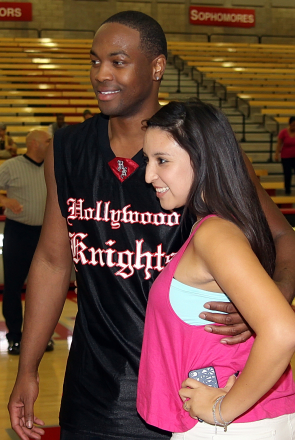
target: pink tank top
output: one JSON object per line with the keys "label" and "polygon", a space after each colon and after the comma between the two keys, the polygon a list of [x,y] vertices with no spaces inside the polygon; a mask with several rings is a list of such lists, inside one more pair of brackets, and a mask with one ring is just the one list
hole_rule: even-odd
{"label": "pink tank top", "polygon": [[[177,266],[186,248],[197,229],[210,215],[199,223],[195,230],[172,260],[158,277],[151,288],[146,315],[144,335],[138,382],[137,407],[139,413],[147,423],[171,432],[184,432],[190,429],[198,422],[190,416],[182,407],[182,402],[178,393],[182,383],[188,376],[189,371],[210,366],[215,368],[220,388],[224,387],[229,377],[237,371],[242,371],[249,355],[254,340],[253,336],[244,343],[231,346],[219,343],[222,336],[204,332],[204,325],[200,326],[190,325],[181,320],[175,313],[170,304],[169,297],[170,285]],[[272,418],[295,412],[295,386],[290,365],[283,375],[273,388],[250,409],[234,422],[250,422],[268,418]]]}

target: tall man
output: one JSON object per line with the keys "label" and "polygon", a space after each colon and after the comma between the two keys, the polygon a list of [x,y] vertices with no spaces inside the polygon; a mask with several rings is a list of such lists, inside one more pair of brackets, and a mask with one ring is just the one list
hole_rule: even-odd
{"label": "tall man", "polygon": [[[34,130],[27,135],[26,142],[27,151],[25,155],[16,157],[5,162],[0,168],[0,189],[7,191],[7,195],[0,195],[0,203],[5,209],[6,220],[4,231],[3,253],[4,275],[3,313],[8,330],[7,337],[9,345],[7,353],[17,355],[20,351],[20,345],[22,334],[22,311],[21,294],[22,288],[29,271],[30,266],[40,235],[44,214],[46,199],[46,188],[44,174],[44,157],[50,142],[50,134],[40,130]],[[47,349],[53,348],[52,340]]]}
{"label": "tall man", "polygon": [[[137,415],[135,403],[137,376],[147,298],[153,280],[177,250],[184,237],[180,228],[180,212],[162,212],[153,190],[144,180],[145,168],[141,151],[143,143],[142,120],[147,119],[159,109],[157,95],[166,64],[167,48],[163,32],[157,22],[142,13],[129,11],[117,14],[106,21],[95,35],[91,51],[91,80],[102,113],[80,124],[57,132],[54,141],[54,157],[52,148],[46,162],[46,177],[48,192],[46,212],[40,240],[31,269],[28,286],[22,351],[17,379],[9,404],[12,426],[22,440],[39,439],[42,429],[32,423],[43,425],[42,420],[34,418],[33,406],[38,394],[38,366],[47,342],[59,318],[67,294],[71,265],[70,239],[72,254],[77,272],[78,294],[78,311],[67,368],[60,414],[61,440],[114,440],[157,439],[166,438],[169,434],[147,426]],[[286,296],[293,297],[295,284],[295,274],[292,262],[295,249],[294,233],[263,190],[258,189],[275,238],[278,254],[276,277]],[[236,340],[247,338],[247,330],[237,314],[222,315],[205,312],[203,317],[216,322],[237,324],[232,327],[208,326],[206,330],[231,335],[242,333]],[[210,304],[211,309],[229,311],[234,310],[231,305]],[[159,390],[159,398],[165,390]],[[229,343],[230,337],[222,341]]]}

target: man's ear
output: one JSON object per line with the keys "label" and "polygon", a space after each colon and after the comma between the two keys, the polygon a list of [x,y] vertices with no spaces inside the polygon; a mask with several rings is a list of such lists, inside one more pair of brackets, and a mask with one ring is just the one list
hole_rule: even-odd
{"label": "man's ear", "polygon": [[162,79],[166,66],[166,59],[164,55],[159,55],[158,57],[153,60],[153,80],[155,81],[159,81]]}

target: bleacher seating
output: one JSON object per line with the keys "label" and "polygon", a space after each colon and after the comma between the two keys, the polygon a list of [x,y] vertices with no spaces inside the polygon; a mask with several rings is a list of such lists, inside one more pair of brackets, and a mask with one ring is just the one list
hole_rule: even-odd
{"label": "bleacher seating", "polygon": [[[26,134],[32,129],[37,127],[44,129],[56,119],[56,113],[65,113],[65,123],[78,123],[83,121],[82,112],[88,107],[93,114],[99,112],[96,98],[92,89],[89,77],[90,64],[89,56],[92,40],[60,39],[6,38],[0,40],[0,121],[7,123],[7,130],[12,136],[20,149],[24,146]],[[160,93],[159,98],[164,100],[169,97],[169,93]]]}
{"label": "bleacher seating", "polygon": [[[25,135],[33,128],[40,127],[45,128],[54,121],[56,113],[64,113],[67,124],[83,122],[82,112],[88,107],[94,113],[99,112],[96,99],[89,78],[89,52],[92,40],[70,40],[24,39],[16,38],[0,40],[0,120],[6,123],[9,131],[20,148],[24,147]],[[295,53],[295,47],[291,46],[238,43],[199,43],[168,42],[169,55],[180,57],[185,64],[187,71],[194,69],[194,76],[200,75],[200,82],[214,84],[216,89],[220,86],[231,96],[236,96],[255,112],[270,115],[279,124],[285,124],[289,115],[293,113],[293,102],[295,105],[295,65],[292,61]],[[268,174],[266,169],[257,169],[257,175],[262,176]],[[161,94],[160,98],[168,100],[169,94]],[[276,191],[277,186],[270,191]]]}

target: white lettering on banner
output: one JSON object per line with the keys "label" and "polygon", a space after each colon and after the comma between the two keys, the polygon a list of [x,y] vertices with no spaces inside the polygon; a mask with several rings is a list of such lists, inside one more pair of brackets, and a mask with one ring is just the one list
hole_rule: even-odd
{"label": "white lettering on banner", "polygon": [[67,221],[70,226],[72,226],[72,220],[84,220],[88,221],[92,220],[97,221],[110,222],[111,228],[114,229],[119,229],[122,223],[130,223],[132,224],[137,223],[145,225],[147,224],[151,224],[156,226],[165,225],[172,227],[180,224],[180,219],[181,215],[175,212],[169,213],[161,213],[163,212],[155,213],[145,212],[141,213],[130,209],[132,205],[127,205],[122,208],[122,210],[118,210],[110,209],[111,202],[98,201],[95,208],[88,207],[84,209],[84,199],[69,198],[67,201],[69,215],[67,217]]}
{"label": "white lettering on banner", "polygon": [[143,239],[135,241],[135,253],[129,250],[121,251],[112,248],[117,242],[113,240],[108,240],[105,244],[109,247],[105,249],[97,248],[88,248],[83,241],[89,234],[77,233],[69,233],[74,264],[77,265],[79,262],[83,265],[101,266],[102,267],[106,266],[111,268],[116,267],[120,269],[115,272],[115,276],[120,276],[124,279],[131,277],[134,273],[135,269],[137,270],[144,269],[144,279],[147,280],[151,278],[151,271],[156,269],[159,273],[163,270],[165,265],[169,263],[175,254],[174,252],[168,255],[163,251],[162,244],[158,245],[155,253],[143,252],[142,248],[144,243]]}
{"label": "white lettering on banner", "polygon": [[216,13],[208,12],[201,12],[203,11],[198,12],[198,10],[192,10],[191,12],[191,16],[192,20],[197,21],[197,20],[202,21],[227,22],[236,23],[234,22],[247,23],[254,23],[254,16],[251,14],[244,14],[228,13],[214,12]]}
{"label": "white lettering on banner", "polygon": [[21,17],[22,13],[21,9],[19,8],[9,8],[1,7],[0,10],[0,17]]}

